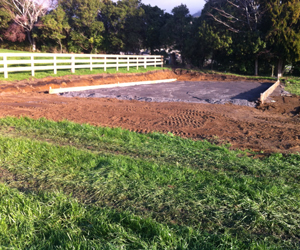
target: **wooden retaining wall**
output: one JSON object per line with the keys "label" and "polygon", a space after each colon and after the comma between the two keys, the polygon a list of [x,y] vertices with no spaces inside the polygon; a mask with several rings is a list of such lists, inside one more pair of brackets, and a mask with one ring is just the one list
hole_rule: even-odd
{"label": "wooden retaining wall", "polygon": [[275,83],[265,91],[266,92],[261,93],[260,98],[260,102],[263,104],[265,101],[274,91],[280,84],[280,80],[279,80]]}

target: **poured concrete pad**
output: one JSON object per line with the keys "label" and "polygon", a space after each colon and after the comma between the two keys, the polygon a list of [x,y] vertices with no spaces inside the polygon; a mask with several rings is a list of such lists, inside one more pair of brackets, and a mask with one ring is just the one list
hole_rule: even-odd
{"label": "poured concrete pad", "polygon": [[145,85],[140,85],[128,87],[119,87],[95,90],[90,90],[78,92],[69,92],[61,94],[62,96],[75,97],[115,98],[126,100],[136,100],[154,102],[182,102],[205,103],[215,103],[220,104],[231,103],[246,106],[255,106],[255,101],[259,98],[260,94],[269,88],[273,83],[271,82],[265,83],[246,81],[219,82],[213,81],[201,81],[197,82],[181,81],[176,81],[178,82],[153,84]]}

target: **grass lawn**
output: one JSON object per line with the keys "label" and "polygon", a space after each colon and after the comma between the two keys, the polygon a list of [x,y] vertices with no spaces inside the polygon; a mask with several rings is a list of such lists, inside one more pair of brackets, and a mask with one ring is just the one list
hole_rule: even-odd
{"label": "grass lawn", "polygon": [[227,146],[217,146],[205,141],[196,141],[158,133],[140,134],[117,128],[106,128],[68,122],[53,122],[45,119],[13,118],[8,117],[0,119],[0,177],[1,183],[0,188],[0,248],[33,249],[238,249],[299,249],[300,227],[300,158],[299,154],[285,156],[276,154],[260,159],[247,156],[247,152],[229,150]]}
{"label": "grass lawn", "polygon": [[285,77],[284,79],[285,89],[286,90],[291,93],[297,95],[299,95],[300,97],[300,77],[296,77],[290,76],[289,77]]}
{"label": "grass lawn", "polygon": [[26,51],[12,50],[4,49],[0,49],[0,53],[31,53]]}
{"label": "grass lawn", "polygon": [[51,76],[53,77],[57,77],[69,75],[82,75],[103,74],[107,74],[128,73],[143,73],[151,71],[166,69],[167,68],[148,66],[147,68],[141,67],[137,70],[136,67],[131,67],[129,71],[127,71],[127,68],[119,68],[118,72],[115,68],[107,68],[106,72],[104,69],[93,69],[91,72],[90,69],[76,69],[75,73],[71,73],[70,70],[66,70],[62,69],[61,70],[57,70],[57,74],[54,74],[52,70],[38,71],[35,72],[35,76],[33,78],[30,71],[26,72],[9,72],[9,75],[7,79],[4,78],[4,73],[0,74],[0,81],[7,82],[19,80],[34,79],[40,79]]}

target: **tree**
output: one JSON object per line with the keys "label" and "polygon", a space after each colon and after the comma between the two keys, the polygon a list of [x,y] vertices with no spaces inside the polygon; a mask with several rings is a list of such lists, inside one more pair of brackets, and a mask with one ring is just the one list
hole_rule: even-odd
{"label": "tree", "polygon": [[45,40],[49,38],[54,40],[59,44],[60,48],[60,52],[62,52],[62,39],[65,39],[70,29],[70,27],[67,20],[66,15],[61,6],[58,6],[57,8],[53,10],[48,14],[44,16],[41,20],[43,25],[39,28],[42,30],[41,38]]}
{"label": "tree", "polygon": [[266,26],[272,27],[268,31],[267,38],[272,51],[276,56],[278,60],[277,69],[278,77],[282,76],[284,66],[288,62],[296,62],[300,60],[300,1],[298,0],[281,1],[277,0],[272,0],[267,3],[268,9],[266,20]]}
{"label": "tree", "polygon": [[103,4],[98,16],[99,20],[103,22],[105,27],[104,38],[104,49],[107,51],[117,53],[115,52],[126,51],[137,52],[141,45],[143,29],[142,22],[142,18],[144,11],[141,7],[140,0],[119,0],[118,2],[114,2],[110,0],[103,0],[102,4]]}
{"label": "tree", "polygon": [[68,45],[69,47],[69,51],[78,52],[84,51],[88,53],[96,53],[98,49],[102,47],[103,41],[103,35],[104,27],[103,22],[98,20],[98,14],[101,8],[101,2],[98,0],[60,0],[59,5],[65,12],[67,16],[69,25],[71,28],[70,37]]}
{"label": "tree", "polygon": [[163,39],[167,41],[172,48],[180,51],[183,65],[185,62],[185,53],[184,49],[186,45],[187,38],[190,32],[192,22],[192,18],[186,5],[182,4],[172,9],[172,15],[167,21],[165,25],[162,30],[163,36],[162,34]]}
{"label": "tree", "polygon": [[143,42],[143,20],[144,10],[141,6],[141,4],[140,0],[124,0],[118,2],[118,6],[125,11],[126,15],[124,19],[124,26],[120,33],[119,32],[120,37],[123,42],[124,45],[122,49],[127,52],[130,52],[139,53],[141,48],[142,48]]}
{"label": "tree", "polygon": [[235,43],[239,45],[244,46],[242,50],[244,52],[244,56],[253,57],[255,61],[255,75],[258,75],[258,58],[261,53],[265,50],[266,46],[263,32],[261,32],[261,25],[264,15],[267,10],[264,0],[238,0],[234,1],[226,0],[209,0],[205,6],[207,10],[206,14],[215,20],[216,22],[232,32],[238,34],[234,36],[236,39]]}
{"label": "tree", "polygon": [[4,7],[0,5],[0,40],[3,40],[3,37],[2,37],[6,31],[6,30],[9,26],[12,20],[10,15],[9,14],[4,8]]}
{"label": "tree", "polygon": [[32,35],[32,31],[39,18],[45,15],[47,11],[53,3],[51,0],[43,0],[39,2],[32,0],[2,0],[4,8],[7,10],[14,22],[23,28],[27,34],[28,39],[32,47],[32,51],[36,51],[36,46],[35,41]]}
{"label": "tree", "polygon": [[17,42],[22,42],[26,39],[26,35],[23,27],[16,24],[17,23],[12,23],[9,27],[4,34],[4,38],[9,41],[14,42],[19,41]]}
{"label": "tree", "polygon": [[216,55],[221,54],[224,56],[228,57],[232,52],[232,46],[231,48],[232,41],[232,37],[227,30],[219,30],[214,26],[204,21],[203,21],[198,29],[199,45],[202,56],[202,64],[203,64],[204,59],[211,59],[211,69],[213,69],[214,60],[216,56]]}
{"label": "tree", "polygon": [[143,43],[144,47],[149,48],[150,48],[151,54],[153,54],[155,49],[159,49],[162,45],[162,42],[160,36],[161,30],[162,28],[165,24],[164,11],[162,10],[158,7],[157,6],[153,7],[150,5],[146,5],[142,4],[141,8],[143,8],[144,12],[145,12],[143,16]]}
{"label": "tree", "polygon": [[263,6],[262,1],[258,0],[237,0],[233,1],[227,0],[208,0],[207,2],[211,7],[211,9],[218,11],[214,13],[208,11],[207,15],[211,16],[214,20],[223,25],[233,32],[238,33],[244,30],[256,31],[259,27],[263,15],[266,10]]}

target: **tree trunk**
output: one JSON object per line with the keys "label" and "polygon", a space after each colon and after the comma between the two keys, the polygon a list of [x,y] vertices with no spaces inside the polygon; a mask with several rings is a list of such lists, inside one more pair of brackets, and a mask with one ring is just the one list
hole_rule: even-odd
{"label": "tree trunk", "polygon": [[27,37],[29,42],[32,48],[32,41],[31,36],[29,31],[25,32],[27,33]]}
{"label": "tree trunk", "polygon": [[255,76],[258,76],[258,58],[256,55],[255,60]]}
{"label": "tree trunk", "polygon": [[62,44],[60,39],[58,42],[60,46],[60,53],[62,53]]}
{"label": "tree trunk", "polygon": [[36,42],[34,38],[32,38],[32,51],[35,52],[36,52]]}
{"label": "tree trunk", "polygon": [[31,36],[31,32],[29,31],[27,31],[27,36],[31,46],[32,50],[32,52],[35,52],[36,50],[36,46],[34,38]]}
{"label": "tree trunk", "polygon": [[154,48],[152,47],[150,47],[150,51],[151,55],[154,55]]}
{"label": "tree trunk", "polygon": [[283,73],[283,71],[284,63],[282,58],[279,58],[277,66],[277,78],[280,79],[282,77]]}
{"label": "tree trunk", "polygon": [[175,53],[172,53],[170,56],[171,65],[174,66],[176,65],[176,58]]}
{"label": "tree trunk", "polygon": [[185,58],[181,53],[181,63],[183,67],[185,64]]}
{"label": "tree trunk", "polygon": [[199,59],[199,68],[202,69],[203,69],[205,58],[203,57]]}

